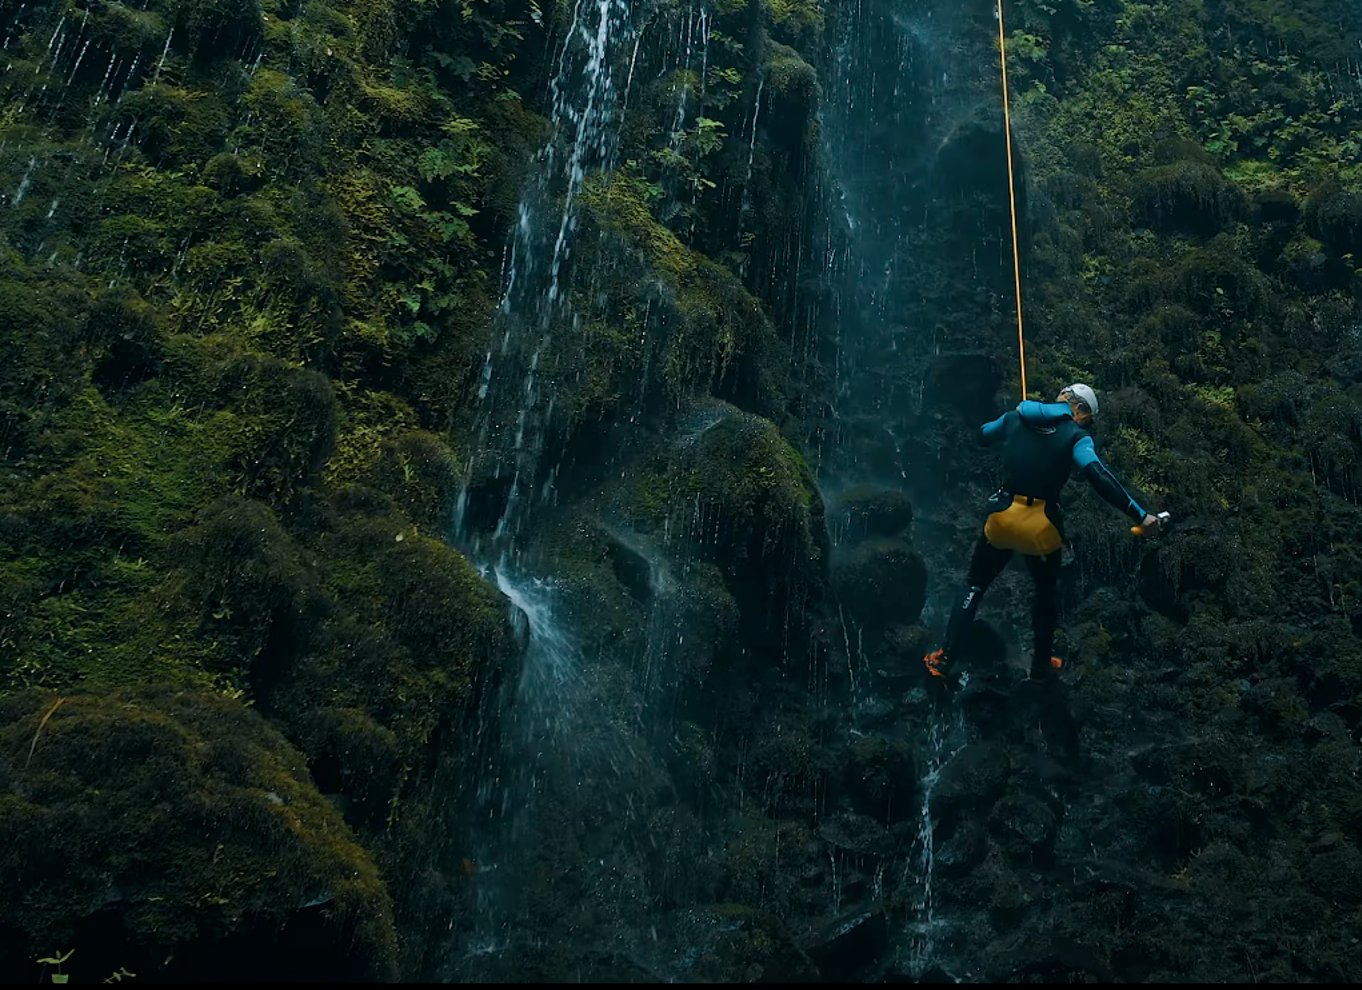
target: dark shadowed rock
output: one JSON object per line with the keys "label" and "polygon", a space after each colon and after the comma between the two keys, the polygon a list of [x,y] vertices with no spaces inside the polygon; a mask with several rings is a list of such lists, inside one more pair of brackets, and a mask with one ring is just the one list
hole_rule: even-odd
{"label": "dark shadowed rock", "polygon": [[1055,814],[1047,804],[1034,796],[1026,794],[1009,794],[995,804],[989,816],[989,830],[1004,853],[1014,860],[1040,863],[1048,861],[1053,853],[1058,821]]}
{"label": "dark shadowed rock", "polygon": [[675,912],[667,922],[665,939],[675,956],[665,967],[674,981],[734,983],[743,982],[775,983],[812,981],[818,977],[818,969],[804,949],[794,943],[781,921],[772,915],[742,905],[720,904]]}
{"label": "dark shadowed rock", "polygon": [[969,744],[942,768],[933,799],[933,806],[943,827],[949,830],[958,819],[983,818],[992,804],[1001,794],[1010,771],[1008,753],[999,743],[991,741],[982,741]]}
{"label": "dark shadowed rock", "polygon": [[935,407],[953,410],[971,424],[982,424],[997,415],[995,396],[1002,383],[1002,374],[996,358],[991,355],[975,353],[942,355],[934,360],[928,372],[923,401]]}
{"label": "dark shadowed rock", "polygon": [[841,777],[843,789],[852,807],[858,811],[886,824],[893,824],[914,812],[918,778],[912,746],[906,741],[874,735],[855,738],[847,748]]}
{"label": "dark shadowed rock", "polygon": [[824,930],[820,940],[810,947],[809,955],[818,966],[822,979],[853,979],[875,965],[888,946],[888,925],[883,909],[878,907],[857,911],[839,918]]}

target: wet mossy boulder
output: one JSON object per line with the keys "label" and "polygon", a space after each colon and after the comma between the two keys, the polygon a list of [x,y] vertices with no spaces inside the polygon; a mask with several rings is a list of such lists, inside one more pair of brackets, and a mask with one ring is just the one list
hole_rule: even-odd
{"label": "wet mossy boulder", "polygon": [[679,521],[691,520],[707,554],[714,555],[729,574],[774,577],[781,571],[816,575],[826,566],[828,545],[823,501],[809,464],[770,421],[718,401],[702,402],[703,422],[694,432],[682,436],[671,451],[639,476],[633,487],[632,514],[655,527],[674,513]]}
{"label": "wet mossy boulder", "polygon": [[176,604],[184,603],[199,618],[201,632],[215,639],[221,637],[233,643],[238,672],[247,672],[258,681],[270,682],[281,673],[280,667],[289,662],[329,606],[320,583],[315,557],[294,541],[266,504],[229,495],[205,507],[194,524],[175,537],[170,550],[178,568],[172,577]]}
{"label": "wet mossy boulder", "polygon": [[917,809],[918,777],[915,754],[911,745],[905,740],[875,735],[855,737],[847,747],[842,757],[838,788],[852,809],[887,825],[892,825],[907,819]]}
{"label": "wet mossy boulder", "polygon": [[1194,311],[1207,315],[1244,317],[1260,314],[1267,292],[1262,274],[1242,259],[1227,235],[1223,235],[1183,258],[1174,271],[1173,291],[1180,293]]}
{"label": "wet mossy boulder", "polygon": [[289,502],[317,478],[336,441],[338,406],[330,379],[322,373],[270,356],[247,352],[230,358],[211,369],[212,387],[220,400],[251,419],[248,441],[228,466],[245,494],[279,503]]}
{"label": "wet mossy boulder", "polygon": [[136,142],[151,162],[166,167],[187,166],[200,167],[221,150],[230,126],[229,109],[221,95],[212,91],[190,90],[161,82],[129,91],[117,105],[120,128],[136,127]]}
{"label": "wet mossy boulder", "polygon": [[1246,213],[1247,202],[1241,190],[1224,176],[1217,167],[1205,161],[1184,160],[1145,169],[1132,180],[1131,197],[1137,216],[1143,222],[1160,231],[1180,231],[1200,235],[1214,234]]}
{"label": "wet mossy boulder", "polygon": [[1307,293],[1319,293],[1335,287],[1346,287],[1352,271],[1330,258],[1323,243],[1310,236],[1302,234],[1289,241],[1282,250],[1278,258],[1279,269],[1295,286]]}
{"label": "wet mossy boulder", "polygon": [[1017,862],[1044,866],[1052,859],[1058,826],[1058,820],[1053,809],[1045,802],[1028,793],[1012,793],[1006,795],[994,805],[988,816],[989,831],[1005,855]]}
{"label": "wet mossy boulder", "polygon": [[997,741],[987,740],[969,744],[946,764],[940,775],[935,798],[944,821],[960,816],[985,813],[1002,794],[1011,772],[1011,762],[1007,750]]}
{"label": "wet mossy boulder", "polygon": [[401,781],[400,764],[402,753],[398,737],[390,728],[379,723],[364,709],[352,706],[327,706],[311,711],[300,712],[294,720],[302,748],[309,754],[308,765],[319,792],[340,800],[347,820],[361,822],[369,828],[378,829],[390,811]]}
{"label": "wet mossy boulder", "polygon": [[796,164],[812,151],[816,133],[815,124],[820,94],[817,72],[795,49],[771,41],[767,47],[766,73],[763,99],[767,102],[765,128],[769,148],[791,158]]}
{"label": "wet mossy boulder", "polygon": [[433,531],[439,527],[452,507],[459,475],[453,452],[441,437],[427,431],[411,430],[400,434],[382,443],[370,473],[374,487],[390,496],[407,516]]}
{"label": "wet mossy boulder", "polygon": [[880,631],[889,625],[912,625],[918,621],[926,598],[927,570],[921,557],[904,539],[876,538],[839,551],[833,558],[833,577],[841,605],[855,621],[868,630]]}
{"label": "wet mossy boulder", "polygon": [[900,489],[867,484],[847,488],[830,500],[829,519],[840,540],[854,542],[870,537],[893,537],[902,535],[913,520],[913,505],[908,495]]}
{"label": "wet mossy boulder", "polygon": [[650,212],[648,186],[638,178],[608,172],[588,179],[581,194],[581,244],[592,245],[588,262],[596,272],[598,300],[618,315],[605,323],[590,321],[545,356],[546,371],[578,385],[560,396],[560,415],[578,420],[616,410],[626,401],[675,411],[700,394],[714,395],[755,413],[775,414],[783,387],[782,347],[761,305],[731,272],[686,245]]}
{"label": "wet mossy boulder", "polygon": [[32,690],[0,698],[0,968],[13,976],[39,973],[32,960],[56,950],[75,949],[66,969],[75,982],[97,982],[121,967],[153,981],[390,980],[396,977],[396,943],[389,897],[371,860],[334,808],[315,790],[300,754],[254,711],[219,695],[161,690],[58,697]]}
{"label": "wet mossy boulder", "polygon": [[105,291],[94,303],[81,331],[81,336],[90,348],[93,365],[91,376],[93,383],[107,396],[117,395],[157,374],[161,364],[160,318],[157,309],[135,292],[124,286]]}
{"label": "wet mossy boulder", "polygon": [[1278,187],[1269,187],[1256,191],[1252,199],[1253,214],[1259,222],[1272,225],[1294,225],[1302,216],[1301,203],[1290,190]]}

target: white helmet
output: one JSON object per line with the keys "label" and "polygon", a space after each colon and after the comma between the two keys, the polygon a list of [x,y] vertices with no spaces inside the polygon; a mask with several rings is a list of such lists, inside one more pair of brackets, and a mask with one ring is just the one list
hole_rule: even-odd
{"label": "white helmet", "polygon": [[1063,391],[1071,394],[1086,404],[1094,417],[1098,412],[1098,402],[1096,394],[1090,386],[1080,383],[1075,383],[1066,387]]}

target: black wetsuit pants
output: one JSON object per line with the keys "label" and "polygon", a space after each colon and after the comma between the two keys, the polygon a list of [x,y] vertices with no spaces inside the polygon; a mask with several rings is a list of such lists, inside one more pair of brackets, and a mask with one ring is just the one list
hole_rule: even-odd
{"label": "black wetsuit pants", "polygon": [[[1033,655],[1031,669],[1033,676],[1045,676],[1051,672],[1050,660],[1058,614],[1058,581],[1062,556],[1062,549],[1043,556],[1023,555],[1033,580],[1034,587],[1033,610]],[[961,657],[965,639],[983,594],[999,575],[1013,555],[1013,551],[997,548],[981,535],[974,550],[968,573],[968,587],[952,612],[948,626],[946,652],[948,657]]]}

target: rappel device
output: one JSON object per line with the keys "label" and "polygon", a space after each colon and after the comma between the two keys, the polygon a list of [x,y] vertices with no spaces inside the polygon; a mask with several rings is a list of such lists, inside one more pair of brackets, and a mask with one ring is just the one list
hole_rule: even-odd
{"label": "rappel device", "polygon": [[[1165,511],[1157,514],[1157,518],[1164,527],[1171,522],[1171,512]],[[1131,531],[1134,535],[1139,536],[1145,535],[1145,529],[1143,525],[1136,525],[1131,527]]]}

